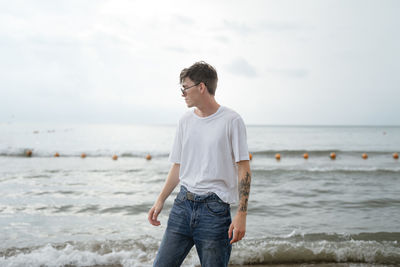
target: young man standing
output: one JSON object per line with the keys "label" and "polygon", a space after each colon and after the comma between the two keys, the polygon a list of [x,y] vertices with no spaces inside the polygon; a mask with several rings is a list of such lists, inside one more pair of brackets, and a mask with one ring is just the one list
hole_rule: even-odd
{"label": "young man standing", "polygon": [[[181,91],[188,107],[196,107],[189,111],[180,119],[171,153],[169,159],[173,164],[170,170],[163,188],[155,203],[148,213],[148,219],[151,224],[156,226],[161,225],[157,218],[163,207],[165,201],[180,181],[181,188],[172,207],[166,230],[154,263],[155,267],[167,267],[180,266],[194,244],[202,266],[228,266],[232,244],[244,238],[246,226],[247,206],[250,189],[251,175],[245,125],[239,114],[232,110],[217,103],[214,97],[218,79],[216,70],[210,65],[204,62],[198,62],[188,68],[183,69],[180,75]],[[240,201],[236,215],[232,222],[230,212],[230,204]]]}

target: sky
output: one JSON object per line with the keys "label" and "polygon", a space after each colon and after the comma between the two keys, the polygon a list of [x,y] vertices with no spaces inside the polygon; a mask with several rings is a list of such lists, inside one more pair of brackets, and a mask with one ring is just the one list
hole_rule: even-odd
{"label": "sky", "polygon": [[6,1],[0,0],[0,123],[107,123],[130,124],[175,124],[187,109],[179,89],[179,74],[182,69],[202,60],[214,66],[217,70],[219,79],[216,95],[217,102],[238,112],[247,124],[274,125],[400,125],[399,107],[400,99],[400,1],[378,0],[323,0],[310,0],[188,1],[68,0]]}

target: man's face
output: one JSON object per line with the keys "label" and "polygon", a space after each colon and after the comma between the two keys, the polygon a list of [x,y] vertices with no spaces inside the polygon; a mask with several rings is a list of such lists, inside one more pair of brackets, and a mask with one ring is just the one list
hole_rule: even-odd
{"label": "man's face", "polygon": [[183,91],[182,97],[184,97],[186,103],[189,108],[196,106],[196,100],[198,96],[198,85],[200,85],[195,83],[189,78],[187,77],[183,79],[182,86]]}

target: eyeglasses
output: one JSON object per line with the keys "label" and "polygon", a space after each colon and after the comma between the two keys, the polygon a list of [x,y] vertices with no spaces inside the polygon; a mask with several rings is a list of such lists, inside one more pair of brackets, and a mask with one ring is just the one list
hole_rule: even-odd
{"label": "eyeglasses", "polygon": [[185,91],[193,87],[198,86],[201,82],[198,83],[192,86],[185,88],[182,87],[180,88],[183,95],[185,94]]}

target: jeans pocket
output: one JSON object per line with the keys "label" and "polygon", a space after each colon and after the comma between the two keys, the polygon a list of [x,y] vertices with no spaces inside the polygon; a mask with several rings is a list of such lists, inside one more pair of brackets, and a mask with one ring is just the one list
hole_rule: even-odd
{"label": "jeans pocket", "polygon": [[184,193],[183,192],[179,192],[176,197],[174,201],[176,204],[180,204],[184,202],[186,198]]}
{"label": "jeans pocket", "polygon": [[225,203],[221,201],[214,201],[210,202],[207,202],[206,205],[208,211],[213,215],[220,216],[224,216],[228,214],[229,208],[229,204]]}

